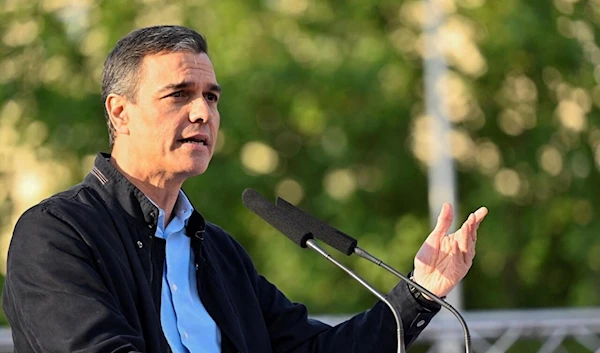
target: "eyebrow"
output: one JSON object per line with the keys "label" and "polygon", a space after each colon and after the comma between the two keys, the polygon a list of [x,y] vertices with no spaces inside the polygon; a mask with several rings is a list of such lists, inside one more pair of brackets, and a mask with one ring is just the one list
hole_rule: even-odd
{"label": "eyebrow", "polygon": [[[170,84],[165,86],[159,90],[159,93],[162,93],[166,91],[177,90],[186,89],[194,86],[194,83],[187,81],[185,81],[180,83],[174,84]],[[214,83],[209,85],[209,91],[220,93],[222,92],[222,89],[220,85]]]}

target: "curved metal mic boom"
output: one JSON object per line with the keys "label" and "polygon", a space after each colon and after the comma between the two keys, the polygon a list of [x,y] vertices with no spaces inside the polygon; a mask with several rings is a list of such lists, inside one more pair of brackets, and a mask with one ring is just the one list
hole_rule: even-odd
{"label": "curved metal mic boom", "polygon": [[347,255],[355,254],[379,266],[418,289],[422,293],[428,296],[433,301],[450,311],[457,319],[461,325],[464,333],[465,351],[468,353],[473,353],[472,349],[470,332],[465,320],[455,308],[444,300],[410,279],[382,261],[357,246],[357,240],[296,207],[280,197],[276,199],[276,207],[286,214],[298,224],[302,224],[303,228],[311,232],[314,237],[324,242],[339,251]]}
{"label": "curved metal mic boom", "polygon": [[339,262],[318,245],[313,238],[313,234],[306,228],[286,215],[282,210],[277,207],[253,189],[246,189],[242,195],[242,199],[245,206],[287,237],[302,248],[311,248],[342,269],[366,288],[389,307],[393,314],[397,325],[397,353],[406,353],[404,339],[403,324],[398,309],[391,304],[384,295],[357,274]]}

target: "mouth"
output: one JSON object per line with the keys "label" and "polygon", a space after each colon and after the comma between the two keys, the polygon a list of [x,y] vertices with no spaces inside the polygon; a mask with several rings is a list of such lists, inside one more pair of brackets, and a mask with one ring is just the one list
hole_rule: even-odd
{"label": "mouth", "polygon": [[193,137],[182,139],[179,140],[180,143],[185,144],[187,143],[201,145],[206,146],[210,145],[208,143],[208,139],[204,137],[197,136]]}

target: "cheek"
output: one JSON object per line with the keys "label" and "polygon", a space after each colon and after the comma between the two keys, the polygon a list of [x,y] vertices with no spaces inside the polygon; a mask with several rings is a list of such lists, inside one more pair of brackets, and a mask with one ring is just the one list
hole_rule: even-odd
{"label": "cheek", "polygon": [[164,149],[165,142],[172,133],[169,136],[168,127],[164,122],[160,122],[159,119],[153,119],[149,116],[144,119],[140,119],[136,122],[133,135],[134,135],[137,144],[142,148],[148,150]]}
{"label": "cheek", "polygon": [[220,116],[218,111],[216,110],[212,120],[211,121],[212,125],[211,127],[215,130],[213,131],[212,131],[214,135],[217,135],[219,127],[220,127]]}
{"label": "cheek", "polygon": [[147,139],[146,135],[147,133],[146,128],[145,130],[145,125],[142,120],[143,119],[136,119],[132,121],[131,121],[129,125],[130,133],[131,137],[138,143],[143,143],[145,139]]}
{"label": "cheek", "polygon": [[156,137],[161,135],[159,130],[163,128],[162,127],[150,124],[146,121],[140,121],[140,123],[136,126],[136,130],[137,138],[145,141],[142,141],[143,144],[150,145],[156,143]]}

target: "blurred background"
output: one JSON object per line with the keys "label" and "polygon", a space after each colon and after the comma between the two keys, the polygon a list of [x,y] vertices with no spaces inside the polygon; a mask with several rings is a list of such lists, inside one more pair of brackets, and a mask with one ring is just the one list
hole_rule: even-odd
{"label": "blurred background", "polygon": [[[293,300],[306,303],[312,315],[347,315],[370,308],[375,297],[315,253],[302,251],[241,205],[241,192],[250,186],[272,199],[278,195],[357,238],[363,247],[405,274],[411,270],[414,255],[432,228],[431,220],[439,210],[439,200],[454,202],[458,227],[474,209],[485,204],[491,212],[480,228],[475,263],[453,300],[466,314],[480,352],[591,352],[599,348],[600,316],[594,307],[600,307],[600,218],[596,216],[600,205],[600,52],[597,36],[600,22],[600,0],[433,0],[425,1],[373,0],[222,0],[140,1],[46,0],[42,1],[0,0],[0,269],[4,274],[7,249],[15,222],[23,211],[41,200],[80,181],[89,172],[97,151],[107,151],[108,137],[100,94],[100,80],[103,61],[118,39],[137,27],[161,24],[179,24],[191,27],[208,37],[209,53],[224,93],[219,105],[222,119],[217,151],[206,174],[188,181],[184,188],[195,207],[209,220],[222,226],[246,247],[259,270]],[[385,293],[398,282],[394,277],[368,262],[337,256]],[[431,178],[440,141],[450,161],[443,188],[436,189]],[[451,351],[450,345],[435,343],[436,335],[425,335],[411,352]],[[593,322],[577,334],[567,330],[559,341],[555,330],[569,326],[562,319]],[[486,320],[499,323],[494,334],[477,336],[478,323]],[[448,130],[437,136],[433,132],[442,120]],[[532,327],[518,328],[527,318]],[[550,322],[548,332],[538,326]]]}

